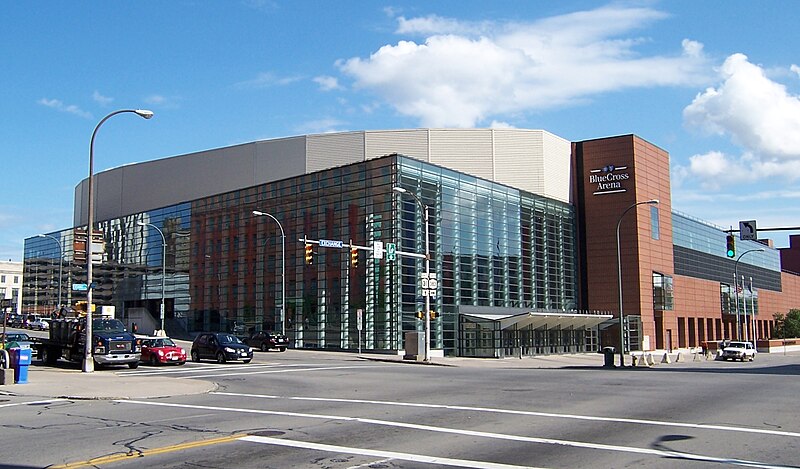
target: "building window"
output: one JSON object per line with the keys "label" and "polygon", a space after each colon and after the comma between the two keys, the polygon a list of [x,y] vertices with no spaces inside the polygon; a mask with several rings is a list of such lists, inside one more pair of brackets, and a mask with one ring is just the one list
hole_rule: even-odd
{"label": "building window", "polygon": [[655,206],[650,206],[651,220],[651,235],[652,239],[656,240],[660,239],[659,209]]}
{"label": "building window", "polygon": [[658,311],[673,310],[673,280],[671,276],[665,275],[655,272],[653,274],[653,299],[654,309]]}
{"label": "building window", "polygon": [[0,283],[5,283],[6,281],[6,276],[4,275],[0,275]]}

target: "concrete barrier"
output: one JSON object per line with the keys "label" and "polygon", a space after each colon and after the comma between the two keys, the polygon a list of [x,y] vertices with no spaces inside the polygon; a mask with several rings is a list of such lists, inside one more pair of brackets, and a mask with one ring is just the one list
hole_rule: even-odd
{"label": "concrete barrier", "polygon": [[662,358],[661,363],[667,363],[667,364],[671,363],[670,357],[668,352],[665,352]]}
{"label": "concrete barrier", "polygon": [[646,361],[649,366],[653,366],[656,364],[652,353],[647,353],[646,357]]}
{"label": "concrete barrier", "polygon": [[683,362],[684,360],[682,357],[682,356],[681,352],[677,352],[675,360],[675,363]]}

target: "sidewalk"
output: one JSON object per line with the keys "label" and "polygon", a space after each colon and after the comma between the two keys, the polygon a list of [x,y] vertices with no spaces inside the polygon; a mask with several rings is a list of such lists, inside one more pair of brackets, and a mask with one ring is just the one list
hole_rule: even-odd
{"label": "sidewalk", "polygon": [[29,368],[28,384],[0,385],[0,395],[5,395],[90,400],[137,399],[208,393],[218,388],[215,382],[190,379],[179,379],[141,375],[131,375],[121,376],[110,370],[96,371],[92,373],[83,373],[80,369],[43,366],[33,366]]}

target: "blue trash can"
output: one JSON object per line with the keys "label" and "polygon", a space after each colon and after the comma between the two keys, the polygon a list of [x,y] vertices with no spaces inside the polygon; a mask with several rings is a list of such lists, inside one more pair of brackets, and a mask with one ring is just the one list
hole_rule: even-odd
{"label": "blue trash can", "polygon": [[20,348],[13,348],[8,350],[10,354],[12,367],[14,370],[14,382],[17,384],[24,384],[28,383],[28,369],[32,361],[32,356],[31,349],[27,348],[24,349]]}

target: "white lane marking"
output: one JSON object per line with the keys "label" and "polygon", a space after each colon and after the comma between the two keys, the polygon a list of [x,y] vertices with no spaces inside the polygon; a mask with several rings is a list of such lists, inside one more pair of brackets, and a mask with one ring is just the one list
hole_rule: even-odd
{"label": "white lane marking", "polygon": [[58,402],[62,402],[69,401],[66,399],[47,399],[49,400],[32,401],[20,402],[16,403],[0,404],[0,408],[27,405],[36,405],[53,403]]}
{"label": "white lane marking", "polygon": [[773,435],[800,438],[800,432],[795,432],[753,428],[749,427],[737,427],[721,425],[679,422],[594,416],[528,411],[440,404],[433,404],[402,402],[352,399],[265,395],[244,393],[212,392],[208,394],[256,398],[332,402],[395,406],[433,408],[452,410],[483,412],[541,417],[624,423],[687,428]]}
{"label": "white lane marking", "polygon": [[213,406],[130,400],[114,400],[119,403],[206,410],[215,410],[225,412],[258,414],[265,415],[277,415],[291,417],[353,422],[434,432],[488,438],[520,442],[544,444],[638,454],[688,460],[711,462],[769,469],[785,469],[790,466],[771,465],[767,463],[729,458],[721,458],[692,453],[614,445],[547,438],[531,437],[478,431],[466,430],[376,419],[318,414]]}
{"label": "white lane marking", "polygon": [[332,453],[342,453],[376,457],[425,463],[443,466],[451,466],[480,469],[537,469],[530,466],[522,466],[488,462],[471,460],[436,457],[416,454],[377,450],[322,444],[301,441],[255,436],[247,436],[238,439],[241,441],[316,450]]}
{"label": "white lane marking", "polygon": [[291,367],[314,366],[318,366],[318,364],[287,364],[267,363],[265,364],[250,364],[230,365],[204,364],[186,367],[186,365],[179,367],[166,367],[157,370],[153,369],[143,369],[140,367],[135,370],[120,371],[115,374],[120,375],[149,376],[157,375],[186,374],[223,370],[256,369],[280,367]]}
{"label": "white lane marking", "polygon": [[350,369],[360,368],[374,368],[385,367],[388,365],[351,365],[349,366],[338,366],[292,369],[272,369],[261,371],[252,371],[228,373],[220,373],[182,377],[176,379],[204,378],[212,378],[232,376],[265,374],[298,372],[315,371]]}

